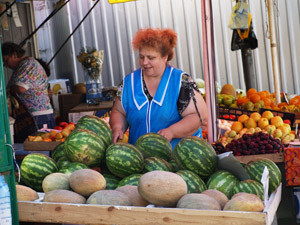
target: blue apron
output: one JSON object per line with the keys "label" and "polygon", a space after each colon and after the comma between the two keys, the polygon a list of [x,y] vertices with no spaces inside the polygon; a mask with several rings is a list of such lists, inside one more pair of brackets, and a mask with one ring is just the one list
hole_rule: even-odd
{"label": "blue apron", "polygon": [[[152,132],[156,133],[160,130],[168,127],[182,119],[178,112],[177,105],[180,90],[183,71],[170,66],[167,66],[161,80],[155,95],[150,102],[143,90],[143,85],[142,70],[139,69],[128,75],[124,79],[122,97],[122,105],[126,114],[126,119],[129,125],[129,143],[134,145],[138,138],[144,134]],[[181,139],[176,138],[171,140],[171,144],[173,148]],[[201,127],[193,136],[202,137]]]}

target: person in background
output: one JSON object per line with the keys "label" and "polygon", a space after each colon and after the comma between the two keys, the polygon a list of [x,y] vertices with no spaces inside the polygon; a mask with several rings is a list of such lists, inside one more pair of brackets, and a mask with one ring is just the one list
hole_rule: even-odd
{"label": "person in background", "polygon": [[122,136],[129,126],[129,143],[134,144],[141,135],[152,132],[157,133],[168,139],[171,143],[173,148],[183,137],[190,136],[195,136],[202,137],[201,126],[207,122],[207,109],[206,104],[191,76],[183,71],[172,66],[168,62],[174,57],[174,48],[177,42],[177,35],[172,29],[149,29],[140,29],[136,34],[133,40],[133,47],[135,51],[138,50],[140,68],[125,77],[118,88],[118,92],[111,112],[110,123],[113,135],[113,144],[124,137]]}
{"label": "person in background", "polygon": [[25,50],[20,47],[16,44],[11,42],[7,42],[2,44],[2,49],[3,65],[8,68],[12,69],[13,71],[12,75],[8,83],[8,89],[13,96],[17,96],[18,99],[24,104],[28,111],[33,117],[36,124],[39,129],[43,128],[44,124],[46,124],[48,128],[53,128],[55,124],[53,111],[48,94],[48,80],[47,75],[43,67],[37,60],[32,57],[25,56]]}

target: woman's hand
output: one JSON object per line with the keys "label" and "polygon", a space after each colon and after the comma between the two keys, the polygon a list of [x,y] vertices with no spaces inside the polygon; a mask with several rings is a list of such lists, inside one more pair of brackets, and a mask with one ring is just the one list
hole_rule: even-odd
{"label": "woman's hand", "polygon": [[163,129],[157,132],[159,134],[163,136],[167,139],[169,140],[167,141],[171,141],[173,139],[174,135],[171,129],[170,128],[166,128],[164,129]]}
{"label": "woman's hand", "polygon": [[113,135],[112,143],[116,143],[119,139],[123,139],[123,135],[124,135],[123,131],[120,129],[116,129],[112,131],[112,137]]}

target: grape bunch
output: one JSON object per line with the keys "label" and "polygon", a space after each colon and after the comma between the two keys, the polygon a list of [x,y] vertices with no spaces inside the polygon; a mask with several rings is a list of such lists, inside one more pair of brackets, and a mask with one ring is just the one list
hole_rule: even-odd
{"label": "grape bunch", "polygon": [[262,154],[273,153],[277,153],[284,147],[281,143],[280,139],[277,139],[267,133],[261,132],[257,132],[253,134],[245,134],[240,138],[236,140],[232,140],[229,144],[227,144],[225,148],[225,152],[232,151],[234,155],[238,156],[245,155],[253,155]]}

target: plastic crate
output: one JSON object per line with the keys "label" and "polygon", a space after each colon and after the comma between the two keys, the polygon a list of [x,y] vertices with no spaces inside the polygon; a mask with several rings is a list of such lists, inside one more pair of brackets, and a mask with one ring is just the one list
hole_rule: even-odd
{"label": "plastic crate", "polygon": [[277,111],[269,109],[261,108],[259,112],[261,114],[263,114],[264,111],[270,111],[272,112],[274,116],[279,116],[284,120],[290,120],[291,124],[291,127],[295,126],[294,125],[295,120],[296,116],[295,113],[284,112],[282,111]]}
{"label": "plastic crate", "polygon": [[245,110],[238,108],[234,108],[219,106],[219,118],[222,119],[233,121],[237,121],[239,116],[243,115],[244,114],[250,116],[253,112],[257,112],[255,111],[251,111]]}

